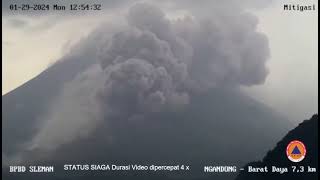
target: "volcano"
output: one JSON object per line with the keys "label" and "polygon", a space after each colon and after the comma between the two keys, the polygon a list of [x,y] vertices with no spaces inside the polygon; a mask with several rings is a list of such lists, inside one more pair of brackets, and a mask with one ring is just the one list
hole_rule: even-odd
{"label": "volcano", "polygon": [[[30,162],[34,161],[61,165],[67,161],[76,162],[133,162],[140,162],[144,164],[153,163],[169,163],[182,162],[194,165],[194,171],[198,171],[203,163],[215,165],[228,164],[244,165],[247,161],[261,158],[276,141],[285,134],[292,125],[288,120],[265,105],[260,103],[237,90],[216,88],[204,93],[193,95],[188,106],[178,111],[167,110],[148,114],[149,122],[142,124],[131,124],[126,121],[116,120],[112,128],[103,125],[87,137],[79,139],[58,148],[54,153],[49,156],[34,152],[24,152],[23,145],[32,139],[38,130],[42,115],[47,111],[52,101],[56,98],[63,87],[77,75],[93,64],[95,61],[89,61],[85,58],[73,57],[57,63],[33,79],[11,92],[3,96],[3,153],[8,157],[12,157],[21,152],[26,153]],[[105,128],[116,137],[109,143]]]}

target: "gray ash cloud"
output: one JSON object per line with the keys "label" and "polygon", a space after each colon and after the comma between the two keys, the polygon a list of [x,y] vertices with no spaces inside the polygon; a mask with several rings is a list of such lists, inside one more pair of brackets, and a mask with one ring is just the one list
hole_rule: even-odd
{"label": "gray ash cloud", "polygon": [[[233,14],[225,14],[221,11],[215,12],[209,19],[204,19],[197,16],[188,16],[176,19],[169,19],[164,12],[154,6],[143,3],[136,4],[130,8],[127,17],[127,24],[123,27],[110,38],[101,39],[94,44],[97,54],[91,58],[99,60],[99,67],[94,68],[88,72],[80,74],[78,78],[67,84],[61,95],[46,117],[47,121],[43,124],[31,143],[31,150],[52,150],[57,148],[61,145],[71,143],[76,140],[94,134],[97,129],[101,130],[101,126],[111,126],[117,122],[111,122],[120,119],[125,123],[140,123],[148,120],[146,116],[151,113],[160,112],[165,109],[180,109],[188,106],[194,93],[206,92],[215,88],[236,88],[240,86],[250,86],[264,83],[268,73],[265,63],[269,57],[268,41],[266,36],[256,31],[258,20],[253,15],[236,10]],[[108,27],[101,27],[94,36],[105,37],[103,29]],[[103,133],[110,139],[114,139],[111,131],[106,128]]]}

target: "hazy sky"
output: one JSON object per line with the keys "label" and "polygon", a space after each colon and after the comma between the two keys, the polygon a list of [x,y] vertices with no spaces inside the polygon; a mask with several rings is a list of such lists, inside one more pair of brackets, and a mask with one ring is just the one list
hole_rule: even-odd
{"label": "hazy sky", "polygon": [[318,111],[318,19],[318,11],[302,13],[296,12],[283,12],[280,5],[276,5],[257,13],[260,20],[260,30],[267,34],[270,43],[271,53],[271,58],[268,64],[270,69],[270,73],[265,84],[258,87],[251,88],[250,92],[257,96],[262,101],[276,108],[281,112],[285,112],[291,119],[296,120],[303,119]]}
{"label": "hazy sky", "polygon": [[[271,52],[271,57],[267,64],[270,71],[265,84],[253,87],[245,88],[247,92],[258,100],[265,103],[288,116],[290,119],[300,121],[311,116],[311,114],[316,113],[318,108],[318,57],[317,53],[318,43],[318,26],[317,21],[318,15],[318,11],[306,12],[287,12],[283,11],[283,2],[273,4],[266,9],[253,10],[259,19],[259,30],[267,35],[269,40]],[[6,93],[26,82],[44,70],[66,53],[71,46],[89,33],[103,21],[111,21],[123,11],[107,10],[100,14],[84,15],[65,15],[63,19],[55,13],[43,14],[41,16],[27,15],[29,16],[4,14],[2,17],[3,37],[2,43],[3,53],[2,57],[3,69],[3,84],[2,94]],[[169,13],[172,17],[177,16],[184,13],[177,11]],[[317,0],[309,0],[308,4],[317,3]],[[113,3],[115,9],[119,3]],[[303,2],[301,1],[285,1],[288,2]]]}

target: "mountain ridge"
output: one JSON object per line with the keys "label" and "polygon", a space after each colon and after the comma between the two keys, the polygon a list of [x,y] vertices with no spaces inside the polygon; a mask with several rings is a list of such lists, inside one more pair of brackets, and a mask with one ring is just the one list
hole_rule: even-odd
{"label": "mountain ridge", "polygon": [[[274,180],[283,179],[285,175],[285,177],[292,180],[300,179],[302,178],[308,180],[314,180],[318,179],[318,172],[314,173],[293,173],[291,167],[294,166],[299,167],[303,166],[306,170],[308,166],[318,169],[318,114],[314,114],[309,120],[305,120],[302,122],[295,128],[289,131],[276,145],[273,149],[269,151],[261,161],[257,161],[249,163],[245,166],[246,171],[240,173],[236,180],[265,180],[270,179]],[[298,140],[304,143],[306,147],[307,151],[305,159],[300,162],[296,163],[292,162],[287,158],[286,151],[286,147],[290,142],[296,140]],[[259,167],[263,167],[267,166],[269,168],[272,166],[281,167],[285,167],[289,168],[289,172],[284,175],[280,175],[276,173],[271,173],[270,171],[267,173],[247,173],[247,166]]]}

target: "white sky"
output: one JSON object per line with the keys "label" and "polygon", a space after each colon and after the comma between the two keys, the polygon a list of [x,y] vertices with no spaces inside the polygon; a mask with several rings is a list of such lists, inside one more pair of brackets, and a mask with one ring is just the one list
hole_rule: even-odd
{"label": "white sky", "polygon": [[2,24],[3,28],[2,37],[3,37],[2,44],[3,51],[2,60],[3,65],[2,70],[3,84],[2,95],[14,89],[34,77],[40,73],[57,60],[66,52],[68,47],[69,47],[88,34],[103,19],[88,17],[75,18],[69,17],[71,19],[60,21],[58,23],[48,26],[47,22],[52,20],[55,16],[49,17],[45,16],[36,20],[31,19],[27,19],[29,23],[25,27],[15,28],[10,25],[10,18],[4,18]]}
{"label": "white sky", "polygon": [[[271,50],[271,58],[268,63],[270,73],[265,84],[257,87],[249,88],[248,92],[259,100],[267,104],[281,112],[285,112],[289,119],[298,121],[309,118],[313,114],[318,112],[318,11],[308,12],[286,12],[282,10],[283,6],[279,3],[271,8],[258,12],[257,14],[260,20],[260,25],[259,30],[263,32],[268,36]],[[319,2],[316,0],[309,0],[310,4]],[[294,2],[286,0],[285,2]]]}
{"label": "white sky", "polygon": [[[318,11],[308,12],[284,12],[282,4],[274,4],[272,7],[262,10],[256,13],[260,20],[259,31],[264,32],[268,36],[271,50],[271,58],[268,63],[270,73],[265,84],[260,86],[245,88],[245,91],[257,99],[284,113],[291,119],[299,121],[308,118],[314,113],[318,112],[318,22]],[[104,16],[74,18],[70,17],[62,21],[53,16],[46,16],[42,18],[27,18],[27,23],[17,28],[10,17],[2,18],[3,36],[2,45],[3,50],[2,61],[2,88],[2,95],[26,82],[44,70],[51,64],[57,60],[65,53],[70,46],[87,34],[102,21],[107,18]],[[317,3],[317,0],[308,0],[311,2]],[[47,24],[49,21],[54,23]]]}

